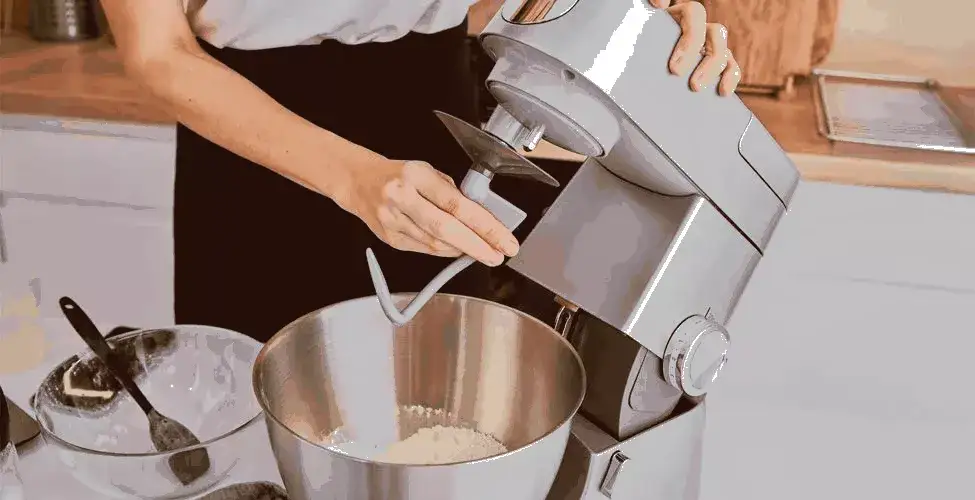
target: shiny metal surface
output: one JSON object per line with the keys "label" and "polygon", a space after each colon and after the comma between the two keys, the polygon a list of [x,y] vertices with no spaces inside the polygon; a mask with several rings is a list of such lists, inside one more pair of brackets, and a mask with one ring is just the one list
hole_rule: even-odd
{"label": "shiny metal surface", "polygon": [[[559,18],[536,24],[518,24],[496,15],[479,36],[488,54],[497,62],[486,83],[500,104],[521,122],[543,122],[554,135],[560,131],[559,123],[572,123],[597,141],[603,153],[598,162],[622,178],[653,191],[675,195],[698,194],[708,199],[759,251],[764,250],[778,220],[798,182],[798,171],[763,127],[750,125],[756,118],[736,96],[722,97],[715,92],[692,92],[686,78],[669,74],[668,62],[681,30],[667,11],[655,9],[647,2],[581,0]],[[747,132],[748,139],[744,150],[740,145]],[[584,25],[586,36],[577,36]],[[522,4],[510,0],[505,6]]]}
{"label": "shiny metal surface", "polygon": [[689,396],[695,397],[704,395],[717,378],[728,360],[727,355],[730,344],[730,336],[723,326],[702,316],[692,316],[683,322],[673,334],[666,348],[664,359],[664,372],[667,382]]}
{"label": "shiny metal surface", "polygon": [[799,181],[798,171],[770,134],[737,97],[719,97],[715,91],[692,92],[686,78],[671,75],[667,65],[681,32],[673,17],[643,1],[618,0],[539,1],[508,0],[479,37],[495,64],[485,84],[499,104],[487,130],[516,150],[526,145],[526,130],[537,130],[552,144],[589,157],[506,265],[554,293],[563,307],[554,323],[578,351],[586,371],[587,395],[573,423],[571,439],[548,499],[685,500],[697,498],[704,422],[704,395],[726,360],[730,338],[724,328],[788,205]]}
{"label": "shiny metal surface", "polygon": [[572,322],[575,314],[579,309],[575,306],[559,299],[559,297],[555,297],[556,302],[561,306],[556,316],[554,323],[555,330],[564,337],[568,336],[572,328]]}
{"label": "shiny metal surface", "polygon": [[[389,500],[422,498],[426,500],[541,499],[549,491],[569,438],[571,420],[582,402],[586,382],[581,360],[567,341],[548,326],[520,312],[486,301],[450,295],[436,295],[409,324],[398,328],[389,323],[374,296],[340,303],[306,315],[283,329],[266,344],[255,365],[254,389],[267,417],[267,424],[278,467],[292,500],[348,499]],[[405,466],[381,463],[340,453],[329,448],[337,433],[356,443],[376,448],[405,437],[418,423],[397,417],[397,410],[413,405],[442,411],[447,422],[468,425],[497,438],[513,452],[480,461],[438,466]],[[396,295],[400,305],[412,297]]]}
{"label": "shiny metal surface", "polygon": [[81,41],[98,37],[100,33],[96,11],[98,2],[89,0],[32,0],[28,5],[28,29],[32,38],[42,41],[65,42]]}
{"label": "shiny metal surface", "polygon": [[[705,404],[685,401],[667,421],[648,429],[625,440],[616,440],[582,415],[576,415],[572,425],[572,431],[561,466],[547,500],[670,500],[698,500],[703,446],[703,435],[705,423]],[[614,472],[611,497],[602,492],[608,475]],[[628,459],[622,464],[618,463],[619,453]]]}
{"label": "shiny metal surface", "polygon": [[530,129],[512,116],[507,111],[500,107],[495,107],[488,119],[482,126],[482,130],[499,139],[511,148],[516,150],[525,142],[524,138]]}
{"label": "shiny metal surface", "polygon": [[618,478],[623,471],[623,468],[629,460],[629,458],[621,452],[617,452],[612,455],[606,474],[600,485],[599,492],[609,498],[613,498],[613,489]]}
{"label": "shiny metal surface", "polygon": [[[830,140],[879,146],[938,151],[970,155],[975,154],[975,129],[967,125],[951,107],[947,105],[937,91],[942,84],[935,79],[900,75],[889,75],[816,68],[813,72],[818,96],[814,101],[821,118],[819,125],[820,132]],[[855,121],[843,131],[837,130],[833,121],[844,116],[842,101],[831,103],[829,90],[832,84],[845,82],[854,82],[881,87],[890,84],[911,88],[917,92],[931,96],[925,114],[929,122],[927,127],[906,127],[902,124],[888,124],[914,133],[915,137],[907,140],[902,133],[896,141],[888,134],[879,133],[875,126]]]}
{"label": "shiny metal surface", "polygon": [[[584,156],[603,157],[607,150],[604,145],[617,135],[612,117],[606,113],[597,114],[598,108],[591,105],[585,111],[572,114],[564,113],[554,104],[545,101],[500,78],[488,79],[488,90],[500,104],[494,109],[503,109],[530,127],[545,126],[544,136],[547,140],[557,146]],[[558,95],[566,95],[565,99],[579,98],[573,103],[580,108],[588,97],[584,92],[570,92],[577,87],[573,84],[574,74],[566,71],[562,76],[551,75],[546,85],[559,85],[563,87]],[[504,70],[504,61],[495,65],[492,74]]]}
{"label": "shiny metal surface", "polygon": [[[334,306],[298,321],[282,339],[266,371],[276,380],[263,382],[269,427],[282,474],[295,498],[406,498],[412,493],[425,499],[547,498],[554,500],[634,499],[689,500],[697,498],[704,422],[704,395],[725,361],[730,338],[724,328],[788,205],[799,179],[797,170],[773,138],[738,98],[689,90],[687,78],[670,75],[667,64],[681,31],[672,17],[643,0],[508,0],[479,37],[495,64],[485,84],[499,104],[483,129],[440,116],[485,179],[505,171],[545,181],[548,177],[518,153],[543,139],[588,158],[507,265],[551,291],[564,307],[543,337],[569,345],[586,393],[570,426],[560,423],[552,436],[504,457],[444,468],[404,468],[345,457],[319,444],[337,429],[372,440],[397,438],[404,431],[393,410],[405,404],[431,405],[467,419],[456,394],[472,390],[458,376],[472,366],[507,366],[503,376],[477,374],[483,394],[504,394],[470,421],[492,432],[499,425],[509,433],[524,426],[553,427],[567,400],[529,413],[520,394],[531,386],[543,401],[565,388],[550,380],[555,369],[511,340],[497,348],[498,358],[458,354],[497,336],[478,332],[502,321],[493,311],[509,311],[494,304],[482,306],[492,318],[475,318],[450,296],[438,296],[407,326],[395,329],[383,317],[375,300],[364,299]],[[458,326],[476,325],[473,340],[456,332]],[[510,311],[514,320],[507,332],[519,332],[524,319]],[[523,372],[536,365],[543,367],[530,384]],[[339,373],[353,373],[352,382],[335,382]],[[434,361],[418,359],[429,351],[438,353]]]}
{"label": "shiny metal surface", "polygon": [[660,359],[631,338],[583,310],[573,313],[567,337],[581,357],[586,371],[587,385],[587,396],[579,412],[614,438],[620,440],[628,438],[667,419],[680,400],[683,393],[664,381]]}
{"label": "shiny metal surface", "polygon": [[582,166],[522,244],[519,254],[507,262],[508,266],[633,339],[662,359],[666,345],[677,326],[689,316],[708,313],[718,322],[727,322],[761,255],[706,198],[698,196],[662,196],[621,180],[591,157]]}
{"label": "shiny metal surface", "polygon": [[544,135],[545,129],[545,125],[541,124],[534,127],[528,132],[527,138],[524,144],[524,149],[528,151],[533,151],[538,145],[542,139]]}
{"label": "shiny metal surface", "polygon": [[505,20],[513,23],[522,24],[536,24],[556,19],[570,10],[579,0],[520,0],[506,2],[500,11]]}

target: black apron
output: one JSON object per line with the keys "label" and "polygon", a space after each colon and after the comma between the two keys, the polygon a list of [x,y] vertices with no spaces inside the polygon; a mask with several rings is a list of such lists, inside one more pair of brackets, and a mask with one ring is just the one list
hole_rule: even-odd
{"label": "black apron", "polygon": [[[175,252],[175,311],[177,323],[210,325],[232,329],[264,342],[285,325],[303,315],[333,303],[374,294],[365,259],[365,248],[373,247],[392,291],[417,292],[451,260],[392,249],[375,237],[363,222],[339,208],[330,200],[238,156],[179,126],[177,130],[174,224]],[[201,41],[208,53],[252,82],[284,106],[321,127],[392,159],[424,160],[453,177],[459,185],[471,162],[432,112],[435,108],[476,124],[476,82],[471,71],[465,23],[456,28],[429,35],[413,33],[393,42],[344,45],[331,40],[319,45],[256,50],[217,49]],[[478,297],[489,297],[488,268],[476,264],[449,283],[442,291]]]}

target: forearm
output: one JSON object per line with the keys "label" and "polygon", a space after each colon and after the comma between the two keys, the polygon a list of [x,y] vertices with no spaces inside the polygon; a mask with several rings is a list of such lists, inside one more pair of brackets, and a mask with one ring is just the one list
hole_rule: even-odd
{"label": "forearm", "polygon": [[172,50],[165,59],[134,65],[130,68],[153,94],[167,105],[181,123],[207,139],[244,158],[268,168],[333,199],[342,184],[343,169],[362,158],[375,154],[319,127],[286,109],[249,81],[200,50],[180,50]]}

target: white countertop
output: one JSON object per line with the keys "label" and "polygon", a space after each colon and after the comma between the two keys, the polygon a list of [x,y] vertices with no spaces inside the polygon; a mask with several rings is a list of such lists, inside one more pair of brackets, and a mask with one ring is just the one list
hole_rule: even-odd
{"label": "white countertop", "polygon": [[[68,473],[55,473],[64,469],[56,455],[44,443],[42,437],[38,436],[20,453],[19,470],[26,493],[25,500],[105,500],[101,495],[91,490],[76,480]],[[46,374],[57,364],[85,348],[84,344],[73,332],[66,320],[41,320],[48,346],[44,361],[30,370],[21,373],[0,375],[0,382],[6,395],[29,414],[33,414],[28,404],[30,397]],[[213,489],[237,483],[260,481],[267,481],[282,484],[267,436],[266,428],[262,422],[247,430],[246,446],[242,446],[241,459],[228,477]],[[102,332],[108,332],[115,325],[98,325]]]}

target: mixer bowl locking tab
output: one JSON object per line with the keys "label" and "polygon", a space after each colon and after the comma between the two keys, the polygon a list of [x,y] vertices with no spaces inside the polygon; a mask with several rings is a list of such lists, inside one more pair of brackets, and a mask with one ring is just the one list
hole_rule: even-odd
{"label": "mixer bowl locking tab", "polygon": [[[462,182],[460,188],[463,194],[486,209],[512,232],[528,217],[526,213],[491,190],[490,183],[495,174],[519,176],[535,179],[555,187],[560,186],[557,181],[543,170],[517,152],[512,148],[523,145],[533,149],[541,137],[543,129],[525,129],[526,133],[518,134],[514,144],[509,144],[493,135],[449,114],[438,111],[434,111],[468,155],[473,163]],[[397,309],[375,254],[370,247],[366,252],[368,266],[377,297],[384,313],[394,325],[402,326],[409,322],[416,314],[447,282],[474,263],[475,259],[466,255],[458,258],[439,273],[418,293],[402,311]]]}

